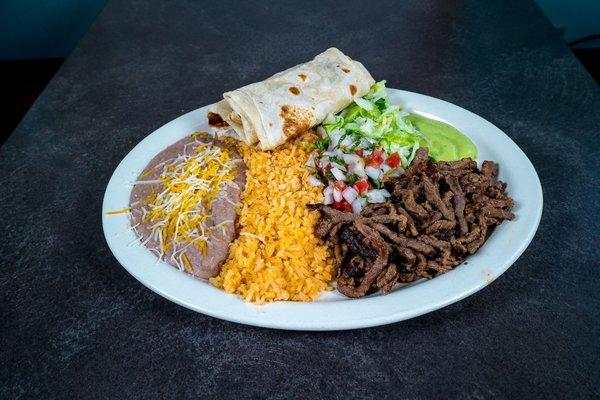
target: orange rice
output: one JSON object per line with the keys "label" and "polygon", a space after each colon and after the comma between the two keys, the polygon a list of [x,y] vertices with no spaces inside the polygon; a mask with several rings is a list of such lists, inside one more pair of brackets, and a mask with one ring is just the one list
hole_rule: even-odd
{"label": "orange rice", "polygon": [[263,151],[239,145],[239,150],[248,168],[246,187],[241,198],[242,203],[238,223],[239,237],[230,245],[229,255],[219,275],[211,280],[212,284],[230,293],[235,293],[245,300],[260,303],[279,300],[308,301],[315,299],[323,290],[331,290],[331,282],[334,276],[333,259],[325,244],[313,234],[313,228],[318,219],[318,212],[307,210],[306,203],[323,203],[322,189],[308,185],[309,172],[304,166],[310,153],[306,145],[309,136],[304,136],[270,151]]}

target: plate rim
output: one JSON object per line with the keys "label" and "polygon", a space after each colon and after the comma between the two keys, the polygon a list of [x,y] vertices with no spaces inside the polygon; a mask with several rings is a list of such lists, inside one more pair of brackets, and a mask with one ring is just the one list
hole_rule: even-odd
{"label": "plate rim", "polygon": [[[533,188],[538,200],[533,207],[535,214],[524,239],[513,253],[505,260],[501,262],[502,266],[496,269],[497,274],[489,279],[481,279],[477,284],[473,284],[459,292],[447,294],[433,301],[408,310],[373,316],[365,315],[355,318],[335,319],[325,322],[292,319],[279,317],[275,319],[265,317],[265,307],[289,307],[301,311],[316,304],[320,307],[339,308],[340,301],[308,302],[276,302],[261,306],[249,303],[242,303],[249,308],[247,313],[229,314],[209,307],[192,304],[169,290],[160,287],[144,277],[129,261],[125,259],[109,234],[115,234],[107,227],[114,216],[108,216],[111,189],[117,182],[118,173],[130,161],[130,157],[153,140],[157,140],[158,135],[206,109],[209,105],[194,110],[177,117],[158,128],[137,143],[117,165],[106,187],[102,204],[102,222],[105,239],[113,255],[125,270],[146,287],[161,296],[177,304],[197,312],[227,321],[261,327],[276,329],[310,331],[325,331],[355,329],[384,325],[409,319],[440,309],[463,299],[479,291],[508,270],[525,251],[535,236],[543,213],[543,192],[537,171],[527,156],[513,140],[503,131],[486,119],[462,107],[438,98],[413,92],[391,88],[387,88],[390,97],[400,97],[407,96],[435,103],[487,125],[489,129],[494,129],[501,139],[511,145],[525,164],[533,173]],[[385,296],[375,296],[358,299],[344,299],[343,303],[361,303],[361,308],[367,307]],[[204,282],[209,289],[219,291],[221,295],[235,301],[224,301],[232,306],[239,307],[238,303],[243,301],[236,296],[215,288]],[[176,274],[185,275],[187,279],[197,283],[202,282],[170,266],[169,272],[161,271],[165,276]],[[450,273],[425,282],[429,287],[440,286],[442,280],[446,280]],[[414,291],[420,284],[413,287],[405,288],[397,292]],[[199,120],[194,129],[200,129],[203,125]],[[446,120],[435,115],[428,115],[440,120]],[[178,135],[171,140],[171,144],[178,140]],[[393,294],[388,294],[385,298],[391,298]],[[148,156],[152,157],[158,153]]]}

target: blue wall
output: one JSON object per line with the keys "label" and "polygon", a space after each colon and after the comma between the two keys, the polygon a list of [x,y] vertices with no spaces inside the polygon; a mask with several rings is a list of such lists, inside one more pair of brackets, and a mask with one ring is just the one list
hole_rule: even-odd
{"label": "blue wall", "polygon": [[106,0],[0,0],[0,60],[7,60],[58,57],[67,57],[80,39],[87,31],[107,2]]}
{"label": "blue wall", "polygon": [[[0,60],[29,59],[34,58],[67,57],[109,0],[0,0]],[[600,0],[535,0],[556,28],[563,29],[565,41],[572,41],[587,35],[600,33]],[[600,47],[600,40],[581,45],[589,47]]]}
{"label": "blue wall", "polygon": [[[536,2],[556,28],[564,31],[563,36],[568,43],[589,35],[596,34],[600,34],[600,0],[536,0]],[[577,47],[600,47],[600,40],[597,40],[584,43]]]}

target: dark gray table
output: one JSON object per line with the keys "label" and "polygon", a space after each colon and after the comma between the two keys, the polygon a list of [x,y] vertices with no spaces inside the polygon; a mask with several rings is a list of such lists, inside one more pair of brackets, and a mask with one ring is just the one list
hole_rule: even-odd
{"label": "dark gray table", "polygon": [[[0,213],[3,223],[0,245],[0,398],[180,398],[184,397],[291,398],[598,398],[600,391],[599,161],[600,97],[598,87],[561,41],[560,37],[533,3],[518,1],[433,1],[324,3],[316,0],[308,3],[297,1],[244,3],[224,0],[214,4],[185,1],[112,1],[0,151]],[[333,45],[363,62],[377,79],[388,79],[389,85],[445,99],[477,113],[500,127],[527,153],[541,177],[546,205],[537,237],[516,264],[488,288],[441,311],[389,326],[347,332],[309,333],[266,330],[220,321],[182,308],[150,292],[120,267],[105,244],[101,227],[101,201],[107,181],[119,161],[148,133],[185,112],[217,100],[222,92],[260,79],[306,59]]]}

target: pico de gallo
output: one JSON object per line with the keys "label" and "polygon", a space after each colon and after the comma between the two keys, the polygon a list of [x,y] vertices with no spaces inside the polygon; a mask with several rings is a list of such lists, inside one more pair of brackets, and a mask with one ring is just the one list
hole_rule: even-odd
{"label": "pico de gallo", "polygon": [[391,195],[382,185],[387,177],[396,177],[403,174],[405,168],[409,165],[421,143],[427,140],[405,117],[410,115],[399,106],[390,104],[385,88],[385,80],[373,85],[370,92],[362,98],[358,98],[348,107],[336,115],[329,115],[317,130],[320,136],[315,142],[315,150],[310,156],[306,165],[312,173],[309,184],[323,187],[324,203],[342,211],[358,213],[369,203],[384,203]]}

